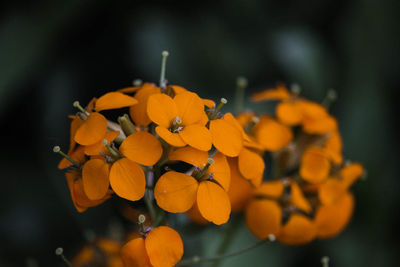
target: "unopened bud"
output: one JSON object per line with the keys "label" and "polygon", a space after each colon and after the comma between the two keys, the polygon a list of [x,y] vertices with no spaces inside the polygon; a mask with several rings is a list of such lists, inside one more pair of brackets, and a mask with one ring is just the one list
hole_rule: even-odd
{"label": "unopened bud", "polygon": [[169,56],[169,52],[167,51],[163,51],[162,54],[163,57],[165,57]]}
{"label": "unopened bud", "polygon": [[214,162],[213,158],[208,158],[207,161],[207,163],[211,165],[212,164],[214,164],[215,160]]}
{"label": "unopened bud", "polygon": [[300,84],[294,83],[291,85],[290,91],[291,89],[292,94],[299,95],[301,91],[301,87],[298,85]]}
{"label": "unopened bud", "polygon": [[78,108],[80,105],[79,101],[74,101],[73,104],[74,107]]}
{"label": "unopened bud", "polygon": [[54,154],[55,153],[59,153],[61,150],[59,146],[54,146],[53,149]]}
{"label": "unopened bud", "polygon": [[260,121],[259,117],[256,116],[252,118],[252,122],[256,124]]}
{"label": "unopened bud", "polygon": [[102,143],[105,147],[108,143],[109,142],[105,139],[104,140],[103,138]]}
{"label": "unopened bud", "polygon": [[221,98],[220,102],[223,104],[227,104],[228,100],[225,98]]}

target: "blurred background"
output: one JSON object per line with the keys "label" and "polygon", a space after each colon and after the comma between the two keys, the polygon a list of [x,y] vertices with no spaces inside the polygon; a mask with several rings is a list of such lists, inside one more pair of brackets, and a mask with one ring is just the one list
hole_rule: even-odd
{"label": "blurred background", "polygon": [[[170,82],[198,92],[201,96],[217,100],[221,97],[232,99],[237,75],[246,76],[249,81],[248,94],[273,86],[279,81],[300,84],[304,95],[315,101],[321,101],[330,87],[337,90],[339,97],[331,112],[338,118],[344,142],[344,157],[364,163],[369,177],[355,185],[356,209],[352,220],[344,232],[334,239],[314,242],[303,247],[288,247],[277,244],[267,245],[226,261],[222,266],[320,266],[320,257],[330,255],[332,266],[395,266],[400,248],[395,229],[399,226],[400,182],[395,167],[399,160],[395,141],[396,133],[394,125],[400,86],[399,64],[400,4],[397,0],[274,1],[270,0],[181,1],[135,1],[75,0],[63,1],[0,1],[0,124],[3,151],[0,155],[1,176],[0,199],[0,266],[64,266],[54,253],[55,248],[62,246],[70,259],[85,242],[87,229],[101,236],[112,225],[118,228],[119,216],[112,201],[79,214],[74,209],[63,173],[56,169],[59,157],[52,152],[52,146],[59,145],[67,151],[69,132],[69,115],[75,112],[72,104],[76,99],[85,104],[94,96],[99,96],[107,91],[130,86],[133,79],[158,82],[162,50],[169,50],[167,77]],[[243,227],[241,232],[234,237],[229,250],[246,246],[256,241]],[[217,237],[214,228],[202,233],[198,240],[210,255]],[[246,107],[262,111],[267,105],[246,103]]]}

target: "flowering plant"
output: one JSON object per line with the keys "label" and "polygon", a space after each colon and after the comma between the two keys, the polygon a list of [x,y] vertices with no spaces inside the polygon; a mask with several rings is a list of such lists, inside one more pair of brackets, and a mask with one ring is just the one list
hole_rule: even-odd
{"label": "flowering plant", "polygon": [[[134,211],[134,230],[122,240],[98,239],[93,242],[94,247],[85,247],[70,263],[59,249],[58,253],[69,265],[82,266],[100,259],[102,266],[168,266],[192,264],[204,261],[216,261],[248,250],[250,248],[205,259],[195,255],[184,255],[184,245],[180,234],[171,225],[170,221],[176,213],[186,214],[187,221],[206,227],[211,224],[220,225],[228,223],[232,213],[242,214],[248,229],[261,241],[257,245],[276,240],[285,245],[301,245],[316,239],[330,238],[341,232],[350,220],[354,206],[354,198],[349,188],[364,174],[362,164],[344,160],[342,153],[342,142],[336,119],[327,110],[335,95],[331,91],[322,104],[302,98],[298,86],[293,86],[290,91],[284,84],[252,95],[252,101],[277,101],[275,114],[257,114],[251,111],[238,110],[236,114],[221,111],[227,100],[223,97],[218,104],[180,86],[168,84],[165,78],[165,68],[168,52],[163,52],[162,71],[159,85],[135,82],[134,86],[114,91],[93,99],[84,107],[75,101],[78,112],[71,116],[70,145],[67,153],[63,153],[58,146],[53,149],[64,157],[57,167],[64,170],[72,201],[79,213],[115,197],[119,197],[129,203],[138,202]],[[240,108],[246,80],[238,79],[237,103]],[[125,111],[114,121],[106,116],[108,110]]]}

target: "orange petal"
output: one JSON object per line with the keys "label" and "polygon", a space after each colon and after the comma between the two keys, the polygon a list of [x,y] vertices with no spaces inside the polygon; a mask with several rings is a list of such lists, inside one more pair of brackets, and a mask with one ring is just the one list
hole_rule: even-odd
{"label": "orange petal", "polygon": [[124,107],[128,107],[137,104],[138,102],[136,99],[120,92],[110,92],[105,94],[99,98],[98,99],[95,104],[95,108],[97,112],[104,110],[115,109],[123,108]]}
{"label": "orange petal", "polygon": [[130,116],[137,126],[138,125],[146,126],[151,123],[151,121],[147,114],[147,102],[149,97],[154,94],[158,94],[160,93],[160,89],[154,85],[150,86],[143,87],[140,91],[139,91],[135,94],[135,98],[137,99],[139,103],[135,105],[131,106],[129,112]]}
{"label": "orange petal", "polygon": [[178,116],[182,121],[182,125],[185,126],[190,125],[196,123],[200,121],[204,112],[204,105],[202,100],[197,94],[187,91],[189,92],[184,92],[176,95],[173,99],[175,103],[178,110]]}
{"label": "orange petal", "polygon": [[93,112],[88,117],[75,133],[74,140],[78,143],[82,145],[90,145],[102,140],[103,139],[107,129],[107,121],[105,117],[99,113]]}
{"label": "orange petal", "polygon": [[319,199],[322,204],[327,204],[327,205],[336,203],[339,198],[345,193],[347,188],[345,184],[341,181],[335,178],[328,178],[320,187],[318,191],[318,195]]}
{"label": "orange petal", "polygon": [[212,139],[211,134],[208,129],[204,126],[202,126],[197,124],[193,124],[191,125],[185,126],[179,133],[180,137],[182,138],[184,142],[193,147],[203,151],[207,151],[211,149],[212,143]]}
{"label": "orange petal", "polygon": [[258,239],[262,240],[268,238],[269,234],[273,234],[276,236],[279,234],[281,227],[282,212],[281,208],[275,201],[269,200],[263,200],[255,199],[250,202],[246,208],[245,214],[245,218],[246,224],[248,228]]}
{"label": "orange petal", "polygon": [[76,131],[80,128],[79,127],[85,122],[82,120],[77,116],[72,116],[73,120],[71,121],[70,130],[70,144],[68,152],[68,154],[72,152],[75,149],[76,143],[74,139]]}
{"label": "orange petal", "polygon": [[185,212],[189,210],[193,205],[196,199],[198,184],[197,180],[192,177],[185,174],[173,171],[169,171],[161,176],[156,184],[154,191],[154,195],[158,205],[163,209],[169,212],[176,213]]}
{"label": "orange petal", "polygon": [[131,240],[122,247],[121,252],[121,257],[123,262],[126,267],[151,267],[150,260],[147,254],[145,246],[145,242],[143,238],[139,237]]}
{"label": "orange petal", "polygon": [[323,105],[315,102],[303,99],[297,101],[297,104],[301,110],[302,113],[305,118],[311,119],[315,120],[324,118],[328,116],[329,116],[329,114],[326,109]]}
{"label": "orange petal", "polygon": [[169,144],[176,147],[181,147],[186,146],[186,144],[183,140],[178,133],[173,133],[171,132],[166,128],[162,126],[157,126],[156,129],[155,128],[157,134],[165,141]]}
{"label": "orange petal", "polygon": [[200,212],[203,217],[209,221],[213,222],[215,224],[220,225],[225,223],[229,220],[231,209],[229,198],[227,194],[224,189],[215,183],[208,181],[204,181],[199,184],[197,195],[197,202]]}
{"label": "orange petal", "polygon": [[174,101],[172,98],[165,94],[153,94],[148,98],[147,107],[147,114],[151,120],[155,123],[168,129],[173,121],[178,115],[178,110]]}
{"label": "orange petal", "polygon": [[287,88],[283,85],[279,85],[275,88],[269,89],[256,93],[252,94],[251,99],[256,102],[262,101],[277,100],[284,100],[288,99],[292,96],[291,95]]}
{"label": "orange petal", "polygon": [[255,125],[253,129],[254,135],[258,143],[263,146],[264,149],[272,152],[280,150],[290,143],[293,138],[293,134],[290,128],[278,122],[271,118],[265,116],[261,118],[259,123]]}
{"label": "orange petal", "polygon": [[[82,179],[75,179],[70,182],[71,197],[76,208],[78,212],[83,212],[87,210],[87,208],[99,205],[111,197],[113,191],[109,190],[108,190],[106,195],[101,199],[97,200],[90,200],[86,195],[84,191]],[[67,179],[72,176],[70,176],[66,175]]]}
{"label": "orange petal", "polygon": [[276,114],[278,119],[283,123],[287,125],[292,126],[297,125],[301,123],[303,119],[303,114],[301,113],[301,109],[298,104],[297,101],[285,101],[277,105],[276,110]]}
{"label": "orange petal", "polygon": [[187,211],[187,213],[186,213],[189,219],[190,220],[195,223],[199,225],[205,225],[209,224],[209,221],[205,219],[204,218],[201,214],[198,208],[197,202],[196,200],[192,208]]}
{"label": "orange petal", "polygon": [[301,160],[300,173],[301,177],[308,182],[316,184],[324,181],[327,177],[330,171],[331,165],[323,150],[317,147],[309,147],[304,153]]}
{"label": "orange petal", "polygon": [[230,168],[226,158],[222,153],[218,153],[213,157],[214,162],[215,163],[211,164],[206,173],[207,174],[211,174],[213,175],[213,179],[217,181],[224,189],[227,192],[230,186],[231,178]]}
{"label": "orange petal", "polygon": [[188,92],[188,90],[180,86],[174,85],[169,85],[168,87],[172,88],[174,92],[176,95],[181,93]]}
{"label": "orange petal", "polygon": [[262,183],[255,191],[255,195],[258,196],[263,196],[273,198],[279,198],[282,196],[284,189],[284,185],[282,181],[278,180],[274,181],[270,181]]}
{"label": "orange petal", "polygon": [[231,203],[231,208],[233,212],[239,212],[243,210],[251,198],[253,194],[253,189],[249,181],[242,176],[239,171],[237,162],[237,158],[228,158],[228,162],[230,167],[231,173],[231,181],[230,186],[228,191],[228,195]]}
{"label": "orange petal", "polygon": [[317,237],[323,239],[327,238],[331,238],[335,236],[341,232],[345,228],[349,221],[353,212],[354,206],[354,199],[353,195],[347,192],[333,205],[323,205],[319,207],[316,213],[315,218],[315,223],[317,227]]}
{"label": "orange petal", "polygon": [[252,181],[256,187],[260,185],[262,180],[263,174],[265,168],[265,164],[263,159],[260,155],[249,150],[245,148],[243,148],[239,155],[238,159],[238,163],[239,169],[242,175],[246,178]]}
{"label": "orange petal", "polygon": [[335,131],[331,132],[329,137],[326,142],[325,141],[324,148],[325,152],[335,164],[340,164],[343,162],[342,149],[343,146],[340,134],[338,131]]}
{"label": "orange petal", "polygon": [[147,236],[145,241],[145,245],[147,253],[150,259],[151,264],[155,267],[170,267],[174,266],[179,262],[183,255],[183,244],[182,240],[180,236],[176,231],[169,227],[165,226],[160,226],[150,231]]}
{"label": "orange petal", "polygon": [[103,198],[107,193],[109,186],[109,164],[103,160],[99,159],[91,159],[85,163],[82,169],[82,175],[83,185],[85,193],[89,199],[93,200],[97,200]]}
{"label": "orange petal", "polygon": [[356,163],[352,163],[344,167],[340,170],[340,176],[346,186],[346,187],[350,187],[352,184],[362,176],[364,171],[363,167],[360,163],[354,162]]}
{"label": "orange petal", "polygon": [[108,143],[112,142],[115,138],[119,136],[120,132],[118,131],[111,131],[106,133],[103,139],[94,144],[87,146],[86,145],[84,150],[86,155],[94,156],[95,155],[100,155],[102,151],[102,153],[106,154],[108,153],[106,148],[105,147],[102,143],[102,140],[104,139],[105,139],[109,142]]}
{"label": "orange petal", "polygon": [[212,137],[214,146],[221,152],[226,155],[232,157],[238,156],[243,146],[243,140],[241,132],[233,125],[226,121],[221,119],[210,120],[210,130]]}
{"label": "orange petal", "polygon": [[202,99],[204,105],[209,108],[212,109],[216,106],[215,102],[213,100],[207,99]]}
{"label": "orange petal", "polygon": [[308,133],[313,134],[320,134],[318,135],[326,134],[333,131],[337,130],[337,123],[336,119],[331,116],[327,116],[321,119],[305,119],[303,122],[303,130]]}
{"label": "orange petal", "polygon": [[300,188],[296,182],[295,181],[291,181],[291,187],[290,198],[290,202],[299,209],[305,211],[306,213],[310,213],[312,209],[312,208],[309,202],[304,196]]}
{"label": "orange petal", "polygon": [[112,166],[110,172],[110,184],[115,193],[119,196],[126,199],[131,201],[135,201],[140,199],[144,196],[145,190],[145,175],[142,169],[139,165],[132,161],[126,158],[123,158],[116,161]]}
{"label": "orange petal", "polygon": [[[142,88],[142,86],[135,86],[133,87],[129,87],[123,88],[118,90],[118,92],[124,93],[128,93],[127,94],[136,92]],[[146,83],[143,85],[144,86]]]}
{"label": "orange petal", "polygon": [[121,153],[129,159],[140,164],[147,166],[151,166],[155,164],[160,158],[163,152],[163,150],[160,141],[155,137],[149,133],[141,131],[140,132],[136,132],[128,136],[122,143],[119,149]]}
{"label": "orange petal", "polygon": [[180,148],[174,151],[169,154],[169,159],[173,161],[182,161],[197,167],[202,168],[206,165],[208,158],[209,157],[207,152],[198,150],[194,148],[190,147],[183,147],[185,148]]}
{"label": "orange petal", "polygon": [[[85,154],[84,151],[85,151],[83,146],[79,146],[77,149],[68,154],[73,160],[80,164],[83,164],[86,160]],[[59,163],[57,167],[59,169],[64,169],[70,166],[73,166],[73,163],[72,163],[68,160],[65,158],[63,158]]]}
{"label": "orange petal", "polygon": [[307,243],[311,241],[315,238],[316,234],[316,227],[314,223],[310,219],[303,215],[297,214],[292,214],[289,219],[287,223],[282,227],[277,239],[280,242],[289,245],[298,245]]}

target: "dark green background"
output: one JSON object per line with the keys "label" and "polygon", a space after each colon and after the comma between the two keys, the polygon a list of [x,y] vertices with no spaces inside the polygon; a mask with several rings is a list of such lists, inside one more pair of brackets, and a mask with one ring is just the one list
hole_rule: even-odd
{"label": "dark green background", "polygon": [[[197,91],[201,96],[217,100],[222,96],[232,101],[236,76],[243,75],[249,79],[249,93],[272,86],[278,81],[301,84],[304,95],[316,101],[322,100],[327,90],[334,87],[340,97],[331,110],[339,120],[345,146],[344,151],[346,158],[362,162],[368,171],[367,181],[358,182],[354,189],[357,204],[354,216],[348,228],[336,239],[314,242],[304,247],[288,247],[277,244],[264,246],[226,262],[227,266],[320,266],[320,256],[329,255],[333,266],[395,266],[400,248],[395,230],[400,223],[398,190],[400,185],[395,165],[399,162],[395,125],[400,82],[399,70],[400,54],[399,2],[395,0],[277,1],[258,0],[210,1],[106,1],[102,0],[32,1],[0,1],[0,108],[1,142],[0,164],[1,175],[0,200],[0,266],[24,266],[27,259],[33,259],[41,266],[56,266],[61,263],[54,253],[55,247],[62,246],[70,258],[84,242],[84,230],[91,229],[100,234],[104,233],[106,226],[119,221],[112,202],[79,214],[74,210],[63,174],[55,168],[60,157],[52,153],[52,146],[60,145],[66,150],[69,132],[67,115],[75,112],[71,103],[76,100],[86,103],[94,96],[99,96],[107,91],[129,86],[134,78],[157,82],[159,78],[160,54],[162,50],[169,50],[167,77],[170,82]],[[255,241],[244,228],[235,239],[230,249],[243,247]],[[212,254],[215,229],[202,233],[200,239],[207,251]],[[267,106],[247,104],[246,108],[262,110]]]}

